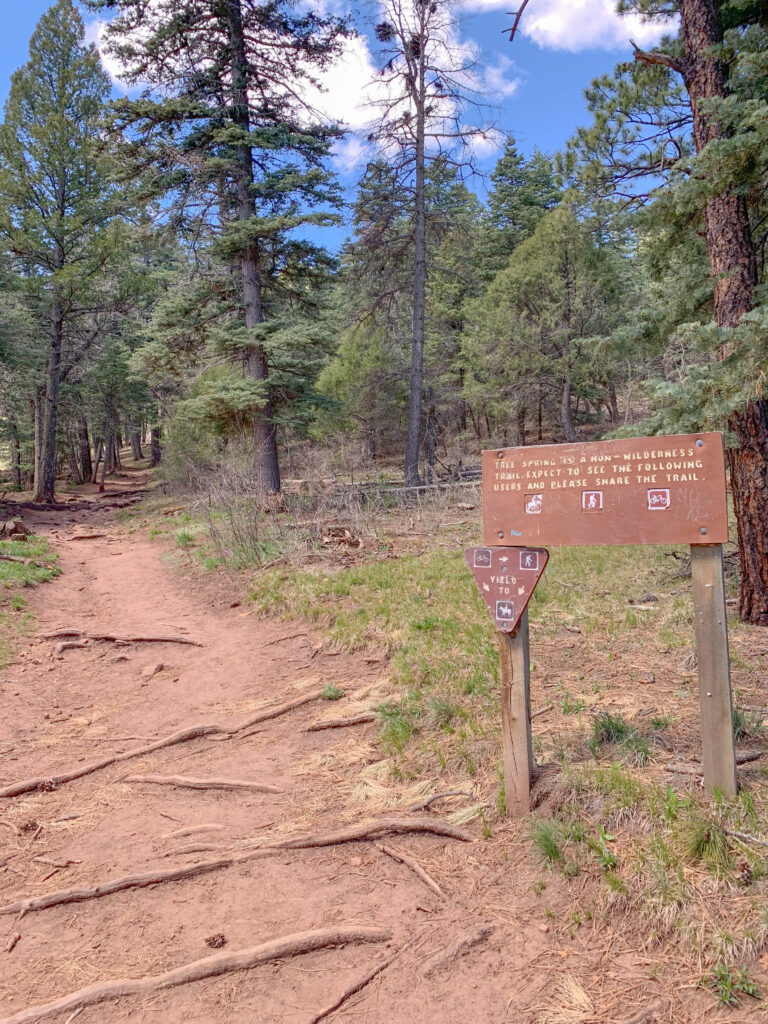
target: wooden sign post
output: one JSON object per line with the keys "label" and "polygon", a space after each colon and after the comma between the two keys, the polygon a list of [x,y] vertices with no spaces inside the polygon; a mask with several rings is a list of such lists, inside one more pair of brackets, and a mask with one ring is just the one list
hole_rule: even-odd
{"label": "wooden sign post", "polygon": [[530,678],[529,637],[527,606],[548,562],[549,552],[544,548],[484,547],[465,550],[465,559],[497,629],[500,657],[501,711],[506,813],[512,818],[527,813],[529,808],[533,763],[532,742],[529,705]]}
{"label": "wooden sign post", "polygon": [[515,608],[505,610],[491,593],[472,551],[540,551],[551,545],[646,544],[689,544],[691,549],[696,645],[699,673],[704,782],[707,789],[732,797],[737,790],[722,546],[728,539],[725,463],[722,433],[702,433],[496,450],[483,453],[483,515],[484,549],[470,549],[466,557],[499,632],[504,772],[508,815],[521,815],[529,810],[532,763],[529,697],[529,645],[526,605],[540,572]]}
{"label": "wooden sign post", "polygon": [[530,705],[530,663],[528,614],[527,609],[522,615],[516,631],[512,633],[498,632],[498,639],[500,658],[500,695],[503,756],[503,769],[505,789],[505,809],[508,817],[518,817],[527,814],[530,808],[530,798],[533,773],[533,759]]}

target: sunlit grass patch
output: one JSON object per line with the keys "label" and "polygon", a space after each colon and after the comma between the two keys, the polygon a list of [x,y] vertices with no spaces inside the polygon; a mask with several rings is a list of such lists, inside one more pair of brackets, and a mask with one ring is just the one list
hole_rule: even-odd
{"label": "sunlit grass patch", "polygon": [[49,581],[60,574],[61,570],[57,564],[57,557],[45,539],[32,535],[24,541],[0,540],[0,553],[29,561],[28,563],[0,559],[0,669],[8,664],[13,637],[24,630],[28,626],[29,616],[25,611],[27,601],[23,593],[24,589]]}

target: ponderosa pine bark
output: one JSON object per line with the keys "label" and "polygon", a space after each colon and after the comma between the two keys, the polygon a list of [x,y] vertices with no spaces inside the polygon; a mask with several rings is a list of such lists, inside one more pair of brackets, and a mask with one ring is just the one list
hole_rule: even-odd
{"label": "ponderosa pine bark", "polygon": [[[768,403],[760,399],[730,417],[729,426],[738,439],[738,447],[729,450],[728,457],[738,537],[741,579],[739,611],[742,620],[768,627]],[[705,232],[711,272],[714,282],[714,314],[718,326],[733,328],[753,306],[757,273],[746,200],[743,196],[729,190],[711,198],[705,207]],[[722,41],[722,33],[714,0],[680,0],[681,25],[685,50],[684,79],[691,101],[694,140],[698,153],[724,133],[720,123],[706,108],[708,103],[726,95],[726,71],[715,50]]]}
{"label": "ponderosa pine bark", "polygon": [[54,286],[51,302],[51,319],[47,371],[40,442],[39,469],[33,500],[37,502],[53,503],[54,499],[57,447],[57,432],[63,334],[63,317],[60,299]]}
{"label": "ponderosa pine bark", "polygon": [[[768,402],[758,399],[730,417],[728,427],[737,436],[739,446],[727,451],[737,529],[741,580],[739,606],[741,620],[768,627]],[[679,0],[683,53],[682,58],[636,50],[635,59],[648,63],[664,64],[681,74],[688,93],[693,119],[693,136],[697,154],[726,133],[711,104],[726,96],[727,73],[719,49],[724,39],[715,0]],[[757,271],[746,199],[734,189],[727,189],[707,200],[704,212],[705,231],[710,270],[714,285],[714,317],[718,326],[735,328],[743,315],[753,308]]]}
{"label": "ponderosa pine bark", "polygon": [[150,435],[150,466],[153,467],[159,465],[162,459],[161,427],[156,426],[151,428]]}

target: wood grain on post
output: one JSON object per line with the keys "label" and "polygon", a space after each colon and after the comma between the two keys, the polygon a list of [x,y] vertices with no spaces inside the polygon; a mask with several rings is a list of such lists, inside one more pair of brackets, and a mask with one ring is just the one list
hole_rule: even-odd
{"label": "wood grain on post", "polygon": [[727,624],[723,569],[723,545],[691,545],[691,558],[695,623],[695,638],[699,680],[701,717],[702,753],[705,786],[710,793],[715,789],[730,797],[736,794],[737,788]]}
{"label": "wood grain on post", "polygon": [[518,817],[528,813],[530,806],[530,797],[533,763],[529,699],[530,670],[528,615],[527,610],[523,615],[517,628],[513,634],[498,632],[498,639],[500,655],[501,711],[506,813],[511,817]]}

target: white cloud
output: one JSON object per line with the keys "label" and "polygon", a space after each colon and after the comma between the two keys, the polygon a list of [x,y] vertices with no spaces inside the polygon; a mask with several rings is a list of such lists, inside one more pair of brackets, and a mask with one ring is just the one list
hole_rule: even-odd
{"label": "white cloud", "polygon": [[[673,22],[645,22],[636,14],[622,16],[616,13],[616,0],[532,0],[522,16],[519,31],[542,47],[576,52],[588,49],[627,49],[630,37],[642,46],[654,45],[662,35],[673,27]],[[474,11],[509,10],[509,0],[464,0],[464,6]],[[510,16],[508,20],[510,29],[514,19]]]}
{"label": "white cloud", "polygon": [[487,64],[483,70],[482,77],[482,85],[488,100],[493,102],[503,98],[511,98],[519,89],[522,79],[520,75],[514,73],[515,67],[513,61],[504,54],[495,54],[496,62]]}

